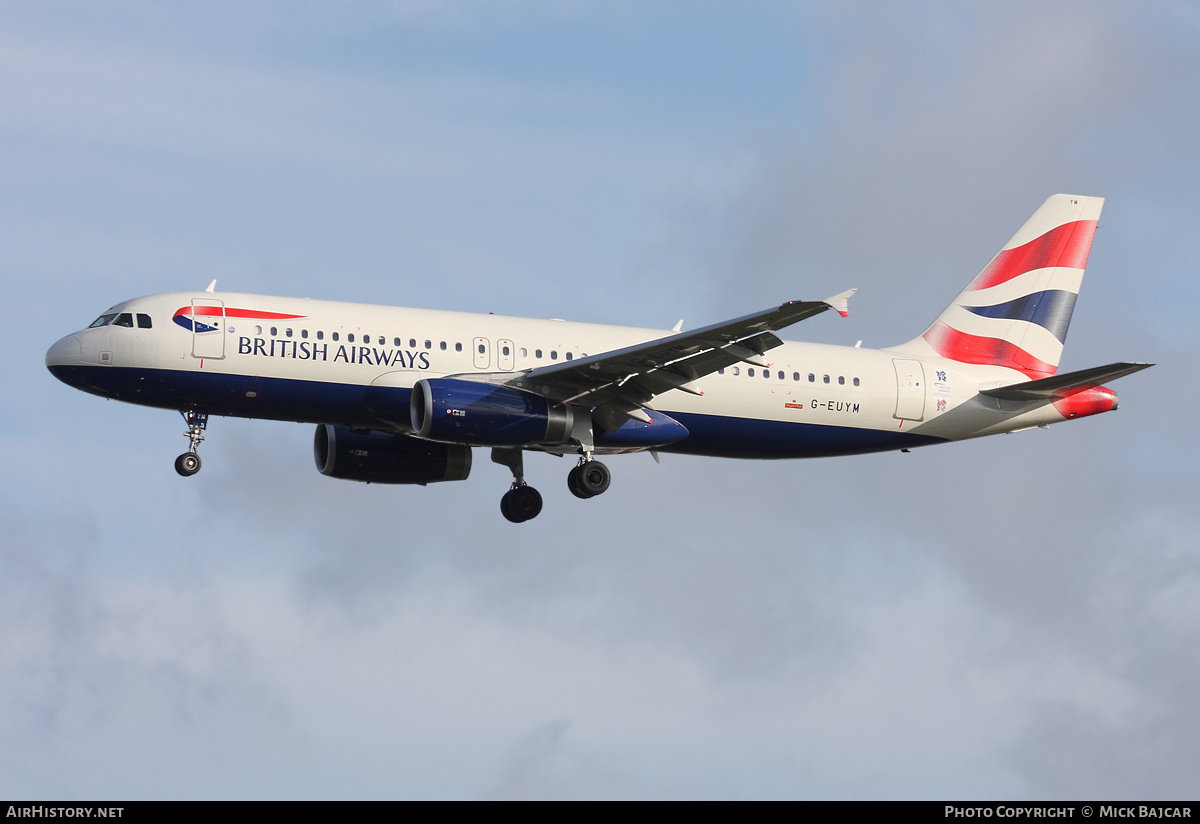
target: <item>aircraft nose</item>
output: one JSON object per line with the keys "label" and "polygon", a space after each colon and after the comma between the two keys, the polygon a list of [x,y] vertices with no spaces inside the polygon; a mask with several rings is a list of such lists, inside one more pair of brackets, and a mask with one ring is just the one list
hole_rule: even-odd
{"label": "aircraft nose", "polygon": [[70,335],[61,339],[51,346],[46,355],[45,361],[47,366],[52,371],[54,366],[72,366],[81,364],[81,343],[78,337],[74,335]]}
{"label": "aircraft nose", "polygon": [[55,377],[64,382],[70,384],[69,376],[72,370],[80,365],[82,361],[82,347],[79,338],[73,334],[58,341],[50,347],[46,354],[45,360],[47,368]]}

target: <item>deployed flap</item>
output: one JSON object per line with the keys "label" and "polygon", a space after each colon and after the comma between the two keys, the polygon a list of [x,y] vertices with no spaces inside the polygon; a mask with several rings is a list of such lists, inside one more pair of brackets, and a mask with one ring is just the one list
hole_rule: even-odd
{"label": "deployed flap", "polygon": [[1131,374],[1154,365],[1147,363],[1115,363],[1003,387],[981,390],[980,394],[1005,400],[1022,401],[1045,400],[1064,397],[1099,386],[1106,382]]}

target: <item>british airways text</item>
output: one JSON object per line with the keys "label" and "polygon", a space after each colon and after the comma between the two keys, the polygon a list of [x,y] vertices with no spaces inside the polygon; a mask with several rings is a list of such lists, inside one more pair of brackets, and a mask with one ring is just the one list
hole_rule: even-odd
{"label": "british airways text", "polygon": [[347,363],[426,370],[430,368],[428,353],[376,347],[336,345],[333,349],[329,343],[276,339],[252,338],[243,336],[239,338],[238,354],[267,357],[330,362],[343,361]]}

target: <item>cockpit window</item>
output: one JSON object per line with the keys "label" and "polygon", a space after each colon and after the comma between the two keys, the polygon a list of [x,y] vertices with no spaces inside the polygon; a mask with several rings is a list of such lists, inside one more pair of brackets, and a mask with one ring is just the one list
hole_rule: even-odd
{"label": "cockpit window", "polygon": [[88,328],[96,328],[106,326],[110,324],[117,316],[116,312],[102,315],[93,322]]}
{"label": "cockpit window", "polygon": [[137,324],[138,328],[147,329],[152,328],[152,325],[150,315],[142,313],[137,313]]}
{"label": "cockpit window", "polygon": [[134,327],[132,313],[120,313],[112,325],[130,328]]}

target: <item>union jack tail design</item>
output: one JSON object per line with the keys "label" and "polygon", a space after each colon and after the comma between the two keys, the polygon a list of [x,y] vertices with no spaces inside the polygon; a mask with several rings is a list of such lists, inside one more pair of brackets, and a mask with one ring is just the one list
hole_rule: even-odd
{"label": "union jack tail design", "polygon": [[1002,366],[1018,370],[1032,380],[1055,375],[1103,204],[1103,198],[1058,194],[1050,197],[922,335],[899,349],[913,351],[932,350],[941,357],[964,363]]}

